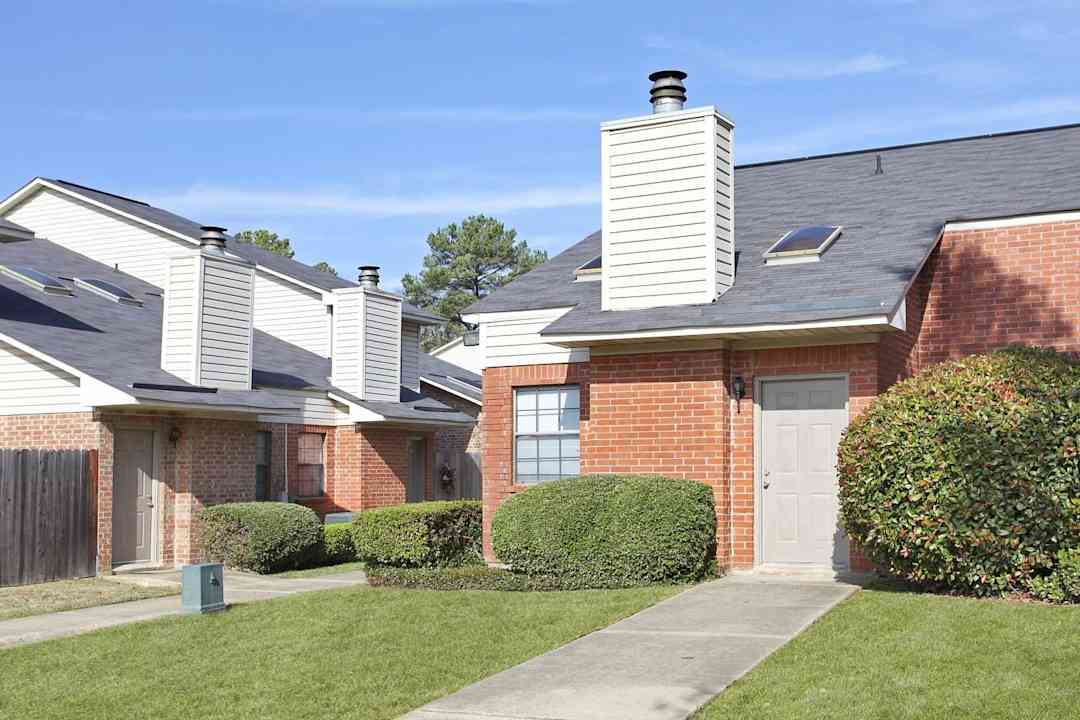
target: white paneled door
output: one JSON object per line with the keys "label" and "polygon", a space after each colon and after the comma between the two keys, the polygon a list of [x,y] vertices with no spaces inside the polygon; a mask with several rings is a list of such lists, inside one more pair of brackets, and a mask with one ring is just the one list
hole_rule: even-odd
{"label": "white paneled door", "polygon": [[762,383],[761,499],[762,561],[771,564],[793,564],[841,569],[847,566],[848,553],[846,539],[838,527],[838,488],[836,470],[837,446],[848,421],[846,381],[842,379],[815,379],[792,381],[767,381]]}

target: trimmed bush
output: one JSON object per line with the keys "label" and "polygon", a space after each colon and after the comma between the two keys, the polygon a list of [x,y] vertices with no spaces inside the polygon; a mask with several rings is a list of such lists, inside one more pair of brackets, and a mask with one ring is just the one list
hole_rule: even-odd
{"label": "trimmed bush", "polygon": [[1080,547],[1080,367],[1051,349],[1011,348],[938,365],[892,387],[851,423],[840,445],[838,465],[842,521],[847,531],[873,562],[883,569],[913,581],[976,594],[993,594],[1027,590],[1031,577],[1052,574],[1060,550]]}
{"label": "trimmed bush", "polygon": [[648,475],[593,475],[547,483],[530,489],[503,502],[493,518],[493,550],[500,560],[511,565],[516,573],[556,577],[566,589],[624,587],[654,583],[697,581],[706,575],[714,560],[716,523],[712,489],[700,483]]}
{"label": "trimmed bush", "polygon": [[1056,556],[1056,561],[1053,569],[1047,576],[1036,576],[1031,579],[1030,586],[1032,594],[1045,601],[1059,603],[1080,603],[1080,549],[1060,550]]}
{"label": "trimmed bush", "polygon": [[497,591],[554,591],[563,589],[562,584],[558,579],[550,576],[539,576],[535,577],[480,565],[471,565],[458,567],[436,568],[398,568],[382,567],[371,570],[368,574],[368,581],[373,586],[380,586],[443,591],[478,590]]}
{"label": "trimmed bush", "polygon": [[352,526],[348,523],[337,523],[323,526],[324,544],[324,550],[321,565],[332,565],[355,561],[357,558],[352,533]]}
{"label": "trimmed bush", "polygon": [[227,566],[265,574],[304,567],[317,562],[322,553],[323,536],[322,525],[316,513],[310,509],[296,504],[276,502],[223,503],[205,508],[198,513],[199,533],[201,545],[208,560],[222,563]]}
{"label": "trimmed bush", "polygon": [[354,545],[357,559],[371,564],[403,567],[448,566],[480,561],[481,553],[481,505],[479,501],[444,501],[436,502],[412,503],[363,511],[355,516],[352,524]]}

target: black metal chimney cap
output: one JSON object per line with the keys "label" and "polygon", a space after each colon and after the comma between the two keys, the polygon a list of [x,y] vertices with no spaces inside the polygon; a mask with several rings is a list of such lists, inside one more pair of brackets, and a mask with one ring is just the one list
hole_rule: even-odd
{"label": "black metal chimney cap", "polygon": [[669,69],[667,70],[659,70],[652,73],[648,76],[649,80],[654,82],[662,78],[670,77],[680,81],[685,80],[688,76],[686,72],[675,69]]}
{"label": "black metal chimney cap", "polygon": [[658,113],[682,110],[686,99],[686,90],[683,80],[687,77],[687,73],[681,70],[669,69],[652,72],[648,77],[653,83],[650,92],[650,101],[653,106],[653,112]]}
{"label": "black metal chimney cap", "polygon": [[200,245],[204,247],[215,247],[224,250],[227,239],[225,232],[226,228],[218,226],[201,226]]}

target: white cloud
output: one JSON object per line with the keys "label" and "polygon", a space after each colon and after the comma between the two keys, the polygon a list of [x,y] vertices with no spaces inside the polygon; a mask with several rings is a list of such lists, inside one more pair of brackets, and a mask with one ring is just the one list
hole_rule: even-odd
{"label": "white cloud", "polygon": [[444,193],[385,195],[364,194],[333,190],[299,190],[249,189],[227,186],[195,185],[181,192],[152,195],[150,201],[154,204],[192,214],[273,217],[320,214],[357,216],[373,218],[424,215],[457,215],[481,212],[490,214],[516,211],[593,205],[599,202],[599,189],[592,183],[583,185],[549,186],[515,190],[473,191]]}
{"label": "white cloud", "polygon": [[794,57],[774,59],[770,58],[757,58],[730,53],[714,46],[687,39],[681,39],[676,42],[664,35],[652,35],[645,38],[645,46],[653,50],[674,51],[695,56],[744,78],[757,81],[794,80],[819,80],[879,73],[902,66],[904,61],[872,52],[837,58]]}

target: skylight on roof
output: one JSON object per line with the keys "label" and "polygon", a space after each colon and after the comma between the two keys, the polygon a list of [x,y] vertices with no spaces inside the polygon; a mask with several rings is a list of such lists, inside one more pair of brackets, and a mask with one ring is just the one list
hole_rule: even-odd
{"label": "skylight on roof", "polygon": [[47,294],[66,295],[72,295],[73,291],[58,279],[28,266],[8,266],[0,265],[0,272],[21,282]]}
{"label": "skylight on roof", "polygon": [[819,261],[822,253],[838,238],[842,231],[842,226],[815,225],[802,227],[787,233],[763,254],[767,264],[782,264]]}
{"label": "skylight on roof", "polygon": [[119,303],[139,306],[143,306],[143,301],[136,298],[127,291],[117,285],[107,281],[93,278],[76,278],[75,281],[76,286],[95,293]]}
{"label": "skylight on roof", "polygon": [[597,256],[575,270],[575,279],[581,281],[600,280],[602,271],[602,256]]}

